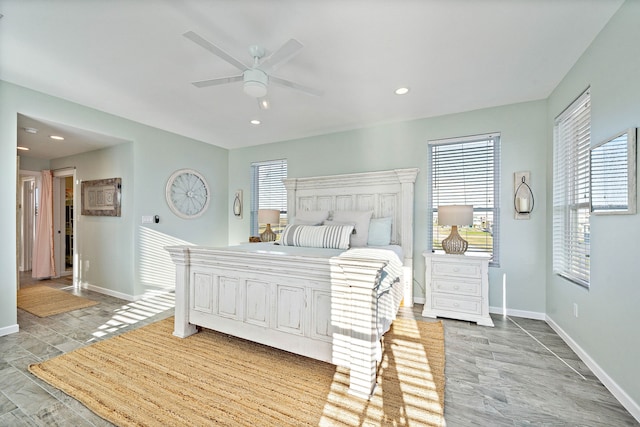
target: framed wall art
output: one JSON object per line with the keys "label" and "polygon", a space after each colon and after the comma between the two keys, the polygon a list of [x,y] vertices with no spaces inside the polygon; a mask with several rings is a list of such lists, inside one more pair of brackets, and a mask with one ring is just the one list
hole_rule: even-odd
{"label": "framed wall art", "polygon": [[107,179],[84,181],[81,184],[81,214],[92,216],[121,216],[121,178],[111,178]]}

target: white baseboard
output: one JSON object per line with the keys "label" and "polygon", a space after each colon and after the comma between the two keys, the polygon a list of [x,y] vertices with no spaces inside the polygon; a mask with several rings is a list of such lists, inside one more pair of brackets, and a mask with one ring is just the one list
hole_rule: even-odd
{"label": "white baseboard", "polygon": [[[520,310],[512,309],[507,308],[506,313],[508,315],[516,317],[520,317],[538,320],[546,320],[546,315],[545,313],[529,311]],[[495,314],[504,315],[503,309],[500,307],[489,307],[489,312]],[[423,304],[425,303],[425,297],[414,297],[414,303]]]}
{"label": "white baseboard", "polygon": [[3,336],[11,334],[16,333],[19,331],[19,325],[17,324],[13,325],[12,325],[0,328],[0,336]]}
{"label": "white baseboard", "polygon": [[81,287],[86,289],[110,296],[128,301],[135,301],[135,297],[131,295],[119,292],[93,285],[88,283],[84,282],[81,283]]}
{"label": "white baseboard", "polygon": [[173,291],[173,289],[162,288],[152,289],[150,288],[146,290],[144,294],[138,295],[132,295],[123,293],[100,287],[85,282],[81,284],[82,289],[83,288],[103,294],[128,301],[138,301],[147,297],[151,294],[168,293]]}
{"label": "white baseboard", "polygon": [[556,332],[590,369],[614,396],[630,413],[636,420],[640,422],[640,404],[632,399],[582,348],[557,324],[548,316],[544,318],[551,328]]}
{"label": "white baseboard", "polygon": [[[529,311],[513,309],[506,308],[506,315],[510,316],[519,317],[537,320],[546,320],[546,315],[545,313]],[[489,312],[494,314],[505,315],[504,311],[502,307],[489,307]]]}

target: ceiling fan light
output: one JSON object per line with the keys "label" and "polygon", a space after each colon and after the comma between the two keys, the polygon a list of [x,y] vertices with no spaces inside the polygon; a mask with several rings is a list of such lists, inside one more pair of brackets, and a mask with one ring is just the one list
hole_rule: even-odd
{"label": "ceiling fan light", "polygon": [[267,93],[267,88],[268,78],[266,74],[261,69],[247,69],[243,74],[244,84],[244,92],[250,96],[257,98],[264,97]]}
{"label": "ceiling fan light", "polygon": [[268,110],[270,107],[270,103],[268,99],[264,98],[259,98],[261,99],[258,99],[259,108],[263,110]]}
{"label": "ceiling fan light", "polygon": [[246,81],[244,84],[244,92],[248,95],[257,98],[264,97],[267,93],[267,88],[265,84],[261,82],[255,81]]}

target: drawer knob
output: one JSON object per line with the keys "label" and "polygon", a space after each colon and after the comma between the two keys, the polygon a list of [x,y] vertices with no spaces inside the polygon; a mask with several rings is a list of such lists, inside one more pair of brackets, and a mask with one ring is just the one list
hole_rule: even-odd
{"label": "drawer knob", "polygon": [[459,303],[456,302],[452,305],[455,307],[459,307]]}
{"label": "drawer knob", "polygon": [[453,290],[459,290],[459,286],[457,285],[456,284],[453,288],[455,289]]}
{"label": "drawer knob", "polygon": [[459,272],[460,270],[460,268],[458,267],[454,267],[453,270],[455,272]]}

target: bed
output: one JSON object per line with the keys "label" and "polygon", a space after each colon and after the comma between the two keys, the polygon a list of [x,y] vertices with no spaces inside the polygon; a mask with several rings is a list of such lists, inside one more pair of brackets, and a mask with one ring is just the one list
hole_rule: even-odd
{"label": "bed", "polygon": [[[185,338],[203,327],[348,368],[350,372],[350,394],[368,398],[375,389],[377,364],[381,357],[380,339],[394,320],[400,305],[413,306],[412,278],[414,185],[418,170],[413,168],[328,176],[285,179],[289,224],[277,243],[249,243],[223,248],[195,246],[172,246],[167,248],[176,267],[174,336]],[[369,233],[369,227],[389,231],[389,237],[380,241]],[[370,220],[363,226],[361,219],[368,214]]]}

